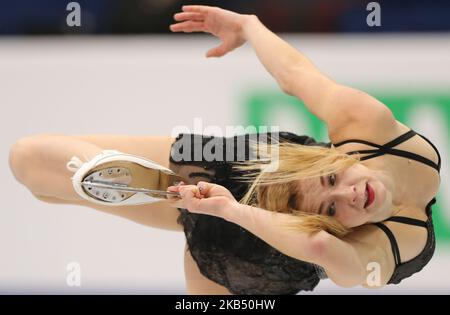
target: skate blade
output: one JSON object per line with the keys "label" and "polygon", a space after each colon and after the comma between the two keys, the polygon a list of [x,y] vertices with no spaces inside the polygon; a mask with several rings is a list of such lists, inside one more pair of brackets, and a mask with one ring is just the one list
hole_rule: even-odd
{"label": "skate blade", "polygon": [[167,187],[176,185],[181,181],[187,182],[185,179],[173,173],[171,174],[161,170],[151,169],[132,162],[124,161],[107,162],[94,169],[84,177],[82,184],[84,191],[91,197],[105,202],[114,203],[118,203],[123,201],[138,193],[144,193],[154,198],[163,200],[167,198],[179,198],[179,194],[175,192],[167,192]]}

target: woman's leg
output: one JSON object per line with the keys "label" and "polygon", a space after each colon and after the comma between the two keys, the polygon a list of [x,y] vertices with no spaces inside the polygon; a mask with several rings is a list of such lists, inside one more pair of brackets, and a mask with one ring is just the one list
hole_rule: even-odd
{"label": "woman's leg", "polygon": [[231,294],[227,288],[212,281],[202,275],[196,263],[185,246],[184,264],[186,284],[186,290],[188,294],[193,295],[229,295]]}
{"label": "woman's leg", "polygon": [[105,149],[115,149],[123,152],[146,157],[166,167],[169,163],[170,147],[175,138],[169,137],[154,137],[140,136],[136,137],[119,135],[91,135],[69,136],[58,134],[43,134],[19,139],[12,147],[10,153],[10,167],[17,180],[23,184],[40,200],[51,203],[72,204],[90,207],[104,212],[123,217],[138,223],[153,227],[178,231],[182,231],[182,227],[176,222],[179,214],[178,210],[170,205],[165,201],[145,205],[127,206],[103,206],[92,203],[79,197],[73,189],[70,177],[74,174],[66,169],[66,164],[73,155],[77,156],[83,159],[93,157]]}

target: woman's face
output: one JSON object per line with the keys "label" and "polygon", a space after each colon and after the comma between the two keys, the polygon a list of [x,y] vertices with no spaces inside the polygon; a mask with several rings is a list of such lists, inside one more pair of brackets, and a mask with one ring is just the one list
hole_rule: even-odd
{"label": "woman's face", "polygon": [[299,191],[300,195],[298,208],[307,212],[331,216],[335,217],[338,221],[346,227],[350,228],[362,225],[371,222],[379,222],[389,217],[392,212],[392,192],[386,187],[391,186],[387,177],[376,171],[370,169],[359,163],[339,173],[325,176],[318,178],[299,180]]}

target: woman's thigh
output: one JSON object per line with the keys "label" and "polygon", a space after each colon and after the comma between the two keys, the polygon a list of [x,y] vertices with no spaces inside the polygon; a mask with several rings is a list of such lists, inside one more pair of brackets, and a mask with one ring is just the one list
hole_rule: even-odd
{"label": "woman's thigh", "polygon": [[19,140],[11,155],[11,165],[16,176],[39,199],[45,202],[54,203],[79,205],[88,207],[125,218],[144,225],[171,230],[182,231],[182,227],[176,222],[180,212],[174,207],[163,201],[151,204],[131,206],[101,206],[85,200],[78,196],[73,189],[70,179],[73,173],[69,172],[65,166],[70,157],[74,155],[78,156],[84,160],[84,157],[91,158],[102,150],[107,149],[114,149],[128,153],[142,156],[151,159],[164,166],[169,165],[170,146],[174,139],[170,137],[98,135],[89,135],[75,136],[59,134],[40,134]]}
{"label": "woman's thigh", "polygon": [[214,282],[202,275],[196,263],[192,257],[189,250],[187,250],[187,244],[185,248],[184,261],[184,265],[186,284],[186,289],[188,294],[193,295],[231,295],[230,291],[225,287]]}

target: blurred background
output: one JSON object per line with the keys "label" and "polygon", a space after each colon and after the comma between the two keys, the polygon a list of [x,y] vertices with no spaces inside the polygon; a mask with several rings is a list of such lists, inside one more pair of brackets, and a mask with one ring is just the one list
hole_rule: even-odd
{"label": "blurred background", "polygon": [[[141,135],[172,135],[176,127],[182,126],[198,133],[207,132],[209,126],[217,126],[225,132],[226,126],[278,126],[282,130],[311,135],[322,141],[328,141],[325,126],[307,111],[299,100],[283,94],[258,60],[248,44],[222,58],[205,59],[206,51],[219,43],[215,38],[202,34],[170,34],[169,29],[173,14],[181,10],[182,4],[204,4],[218,6],[239,12],[256,14],[263,23],[305,54],[325,73],[337,81],[365,91],[375,96],[392,109],[398,119],[431,139],[439,148],[443,158],[442,185],[433,213],[438,247],[434,257],[423,271],[397,285],[374,291],[361,288],[340,289],[327,280],[321,282],[313,293],[360,294],[450,293],[450,183],[447,176],[450,138],[450,1],[379,0],[381,25],[370,27],[367,22],[369,1],[319,0],[200,1],[192,2],[172,0],[100,0],[78,1],[81,26],[68,26],[67,17],[74,9],[67,9],[70,1],[54,0],[2,0],[0,4],[0,106],[1,110],[0,155],[3,203],[0,207],[0,293],[64,293],[185,294],[183,263],[184,235],[147,227],[84,207],[43,203],[15,180],[8,166],[9,147],[19,138],[39,133]],[[81,269],[81,286],[67,286],[70,262],[76,262]]]}
{"label": "blurred background", "polygon": [[[172,0],[90,0],[76,1],[83,9],[83,22],[81,27],[75,30],[66,25],[64,12],[69,1],[53,0],[19,0],[15,1],[3,1],[0,5],[0,33],[8,35],[29,35],[82,33],[89,34],[127,34],[168,33],[167,23],[183,4],[194,4],[190,1]],[[328,32],[366,32],[370,29],[365,22],[367,4],[373,1],[351,0],[282,0],[278,1],[270,0],[220,1],[209,1],[199,0],[195,4],[213,5],[247,14],[255,14],[272,30],[279,32],[311,32],[315,33]],[[383,8],[383,27],[375,30],[381,32],[411,32],[449,31],[450,27],[450,2],[443,0],[428,1],[424,0],[385,0],[376,2]]]}

